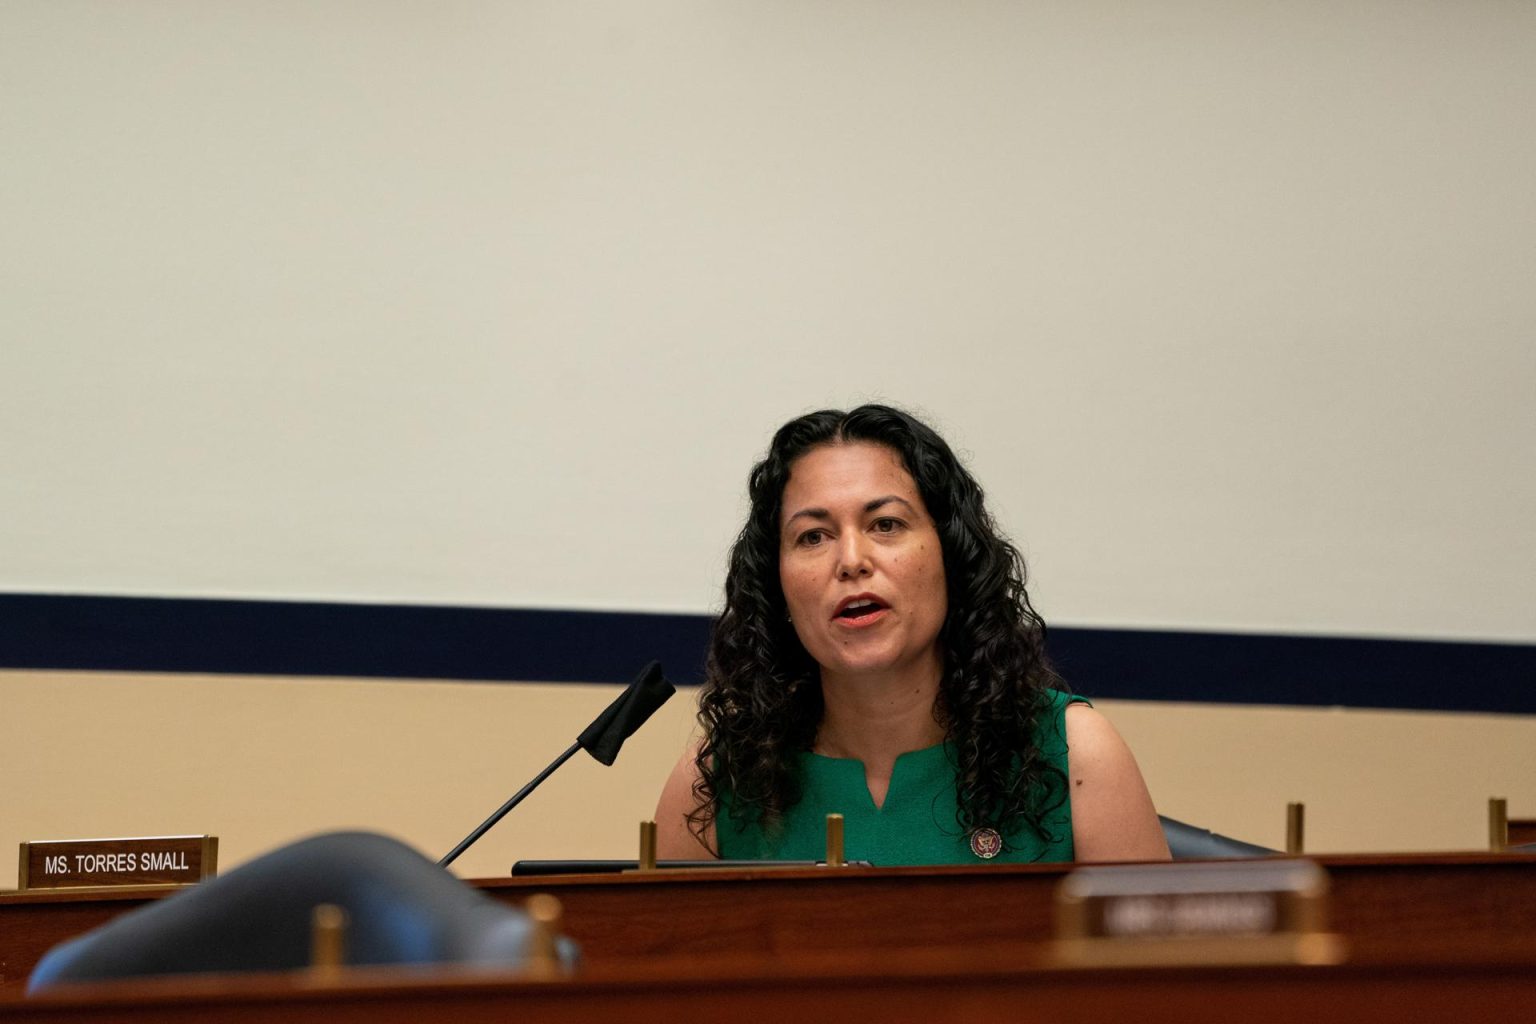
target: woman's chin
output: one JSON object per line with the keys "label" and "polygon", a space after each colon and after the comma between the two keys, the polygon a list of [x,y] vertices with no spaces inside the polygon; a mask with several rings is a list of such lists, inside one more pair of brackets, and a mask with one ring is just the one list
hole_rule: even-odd
{"label": "woman's chin", "polygon": [[821,673],[824,681],[853,680],[876,680],[893,677],[900,680],[911,674],[930,674],[924,670],[928,665],[928,659],[905,656],[902,652],[870,651],[854,656],[846,655],[821,663]]}

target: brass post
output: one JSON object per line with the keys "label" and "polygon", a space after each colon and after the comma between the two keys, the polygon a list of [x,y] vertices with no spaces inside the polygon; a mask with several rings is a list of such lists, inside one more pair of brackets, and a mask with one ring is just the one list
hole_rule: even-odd
{"label": "brass post", "polygon": [[1490,798],[1488,802],[1489,837],[1491,852],[1505,852],[1508,848],[1508,831],[1507,800],[1503,798]]}
{"label": "brass post", "polygon": [[831,867],[845,867],[844,846],[844,816],[839,813],[831,813],[826,816],[826,866]]}
{"label": "brass post", "polygon": [[1301,856],[1304,851],[1304,804],[1299,802],[1287,803],[1286,850],[1287,855],[1294,856]]}
{"label": "brass post", "polygon": [[542,893],[531,896],[525,905],[532,927],[528,952],[526,975],[531,979],[546,980],[559,977],[563,972],[559,956],[557,942],[563,911],[560,901],[552,895]]}
{"label": "brass post", "polygon": [[334,904],[323,903],[314,907],[311,914],[311,939],[310,962],[311,970],[318,975],[329,977],[338,974],[345,963],[346,932],[348,925],[348,917],[344,909]]}
{"label": "brass post", "polygon": [[655,821],[641,821],[639,828],[639,844],[638,869],[642,871],[648,871],[655,870],[657,863],[657,827]]}

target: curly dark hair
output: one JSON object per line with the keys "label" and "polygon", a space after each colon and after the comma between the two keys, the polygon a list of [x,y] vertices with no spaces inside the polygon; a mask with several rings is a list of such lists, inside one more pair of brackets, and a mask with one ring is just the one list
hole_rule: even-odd
{"label": "curly dark hair", "polygon": [[873,403],[850,411],[824,410],[795,418],[776,432],[765,458],[754,466],[749,479],[750,513],[730,552],[724,609],[712,633],[698,715],[704,734],[697,753],[696,807],[688,814],[690,828],[701,837],[718,815],[716,794],[729,793],[732,815],[739,825],[754,820],[772,828],[801,797],[796,755],[812,748],[824,709],[818,669],[788,620],[779,571],[781,499],[794,463],[812,449],[840,442],[871,442],[895,450],[916,484],[940,536],[949,608],[939,638],[944,668],[934,717],[944,727],[956,768],[957,824],[963,833],[989,825],[1006,838],[1024,824],[1040,834],[1039,816],[1065,798],[1065,778],[1045,761],[1033,739],[1036,720],[1048,702],[1046,689],[1066,689],[1044,653],[1045,625],[1028,600],[1022,555],[999,531],[985,507],[981,488],[937,432],[904,411]]}

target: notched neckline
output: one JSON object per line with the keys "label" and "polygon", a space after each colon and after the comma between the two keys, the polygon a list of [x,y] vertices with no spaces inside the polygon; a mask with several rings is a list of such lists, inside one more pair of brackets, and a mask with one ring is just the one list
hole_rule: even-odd
{"label": "notched neckline", "polygon": [[909,775],[919,780],[935,768],[935,756],[947,764],[946,750],[948,742],[942,741],[935,745],[899,754],[894,761],[885,800],[877,805],[868,787],[865,762],[861,759],[850,757],[835,757],[805,750],[801,756],[824,763],[839,775],[847,775],[852,777],[842,783],[850,787],[856,786],[866,802],[865,809],[882,816],[892,801],[893,793],[900,800],[900,790],[917,784],[907,782]]}

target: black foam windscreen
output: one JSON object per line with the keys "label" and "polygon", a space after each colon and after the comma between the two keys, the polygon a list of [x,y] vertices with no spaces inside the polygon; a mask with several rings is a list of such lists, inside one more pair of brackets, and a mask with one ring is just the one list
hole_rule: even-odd
{"label": "black foam windscreen", "polygon": [[611,767],[625,741],[663,704],[675,693],[675,688],[663,675],[660,663],[653,661],[647,665],[625,691],[580,734],[576,743],[600,763]]}

